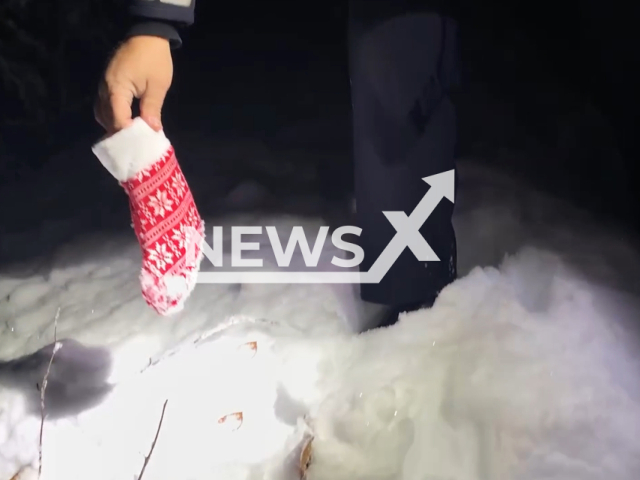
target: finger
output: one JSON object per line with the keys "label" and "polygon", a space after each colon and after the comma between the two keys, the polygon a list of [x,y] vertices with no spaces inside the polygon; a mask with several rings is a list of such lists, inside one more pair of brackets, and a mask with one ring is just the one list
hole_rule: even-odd
{"label": "finger", "polygon": [[132,105],[134,94],[130,89],[116,89],[111,91],[109,98],[109,102],[110,124],[114,131],[119,131],[129,126],[132,121]]}
{"label": "finger", "polygon": [[96,120],[99,125],[106,130],[107,130],[106,122],[104,120],[104,116],[99,98],[94,103],[93,111],[95,120]]}
{"label": "finger", "polygon": [[117,132],[112,120],[111,109],[110,107],[105,107],[103,103],[97,100],[94,106],[94,115],[95,119],[100,126],[106,131],[106,135],[109,136]]}
{"label": "finger", "polygon": [[162,129],[161,116],[161,112],[167,92],[168,88],[163,85],[156,82],[149,82],[146,90],[140,99],[140,113],[143,120],[156,131],[160,131]]}
{"label": "finger", "polygon": [[[114,112],[114,97],[117,105],[117,95],[112,95],[109,91],[108,87],[105,82],[99,87],[98,94],[94,107],[94,115],[97,121],[106,131],[108,135],[112,135],[127,126],[127,121],[116,122]],[[124,116],[126,119],[126,112]]]}
{"label": "finger", "polygon": [[109,119],[109,115],[106,114],[104,105],[108,102],[108,95],[109,94],[105,95],[105,86],[101,84],[99,87],[94,103],[93,109],[94,117],[98,124],[108,131],[112,130]]}

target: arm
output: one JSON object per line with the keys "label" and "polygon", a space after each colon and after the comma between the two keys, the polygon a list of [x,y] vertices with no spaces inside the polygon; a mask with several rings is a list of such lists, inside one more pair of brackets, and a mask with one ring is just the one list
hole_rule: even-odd
{"label": "arm", "polygon": [[178,30],[179,28],[189,26],[194,23],[194,18],[195,0],[131,0],[129,7],[129,12],[134,20],[125,38],[142,35],[155,36],[164,38],[170,41],[172,48],[179,48],[182,43]]}

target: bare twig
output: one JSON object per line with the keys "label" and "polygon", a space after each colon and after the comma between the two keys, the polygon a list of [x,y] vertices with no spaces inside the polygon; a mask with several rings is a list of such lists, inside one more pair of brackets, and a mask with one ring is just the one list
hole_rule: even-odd
{"label": "bare twig", "polygon": [[156,445],[162,425],[168,400],[167,398],[164,403],[161,415],[156,433],[150,449],[149,454],[145,458],[144,463],[141,470],[139,476],[138,474],[137,480],[141,480],[145,471],[149,461],[152,455]]}
{"label": "bare twig", "polygon": [[54,344],[52,353],[40,390],[40,397],[41,419],[39,438],[39,454],[38,477],[39,479],[41,477],[42,469],[42,450],[44,426],[46,416],[45,409],[45,395],[48,379],[53,361],[56,353],[61,348],[62,344],[57,342],[57,323],[60,313],[60,308],[58,308],[54,319]]}

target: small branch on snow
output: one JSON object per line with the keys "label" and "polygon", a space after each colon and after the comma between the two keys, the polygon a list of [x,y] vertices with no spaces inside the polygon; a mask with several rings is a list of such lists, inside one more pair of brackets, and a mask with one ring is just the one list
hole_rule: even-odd
{"label": "small branch on snow", "polygon": [[166,407],[168,402],[168,398],[164,403],[161,415],[156,433],[150,449],[149,454],[145,458],[142,468],[139,475],[138,474],[137,480],[141,480],[143,476],[150,459],[152,455],[156,445],[162,425],[165,414]]}
{"label": "small branch on snow", "polygon": [[38,480],[41,476],[42,470],[42,460],[43,456],[42,452],[44,425],[46,416],[45,409],[45,395],[48,379],[53,361],[56,353],[63,345],[57,341],[57,323],[60,313],[60,307],[58,307],[54,320],[54,346],[42,384],[40,388],[40,398],[41,420],[39,436],[39,445],[38,452],[39,456],[38,471]]}

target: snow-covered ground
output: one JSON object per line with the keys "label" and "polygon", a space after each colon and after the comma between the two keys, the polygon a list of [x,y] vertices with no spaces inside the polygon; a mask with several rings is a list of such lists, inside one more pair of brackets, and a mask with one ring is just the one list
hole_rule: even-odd
{"label": "snow-covered ground", "polygon": [[[394,327],[356,335],[355,294],[350,288],[327,285],[198,285],[180,315],[158,318],[140,297],[138,281],[140,254],[132,232],[78,236],[64,234],[74,223],[69,217],[46,227],[66,242],[41,260],[0,271],[0,359],[7,360],[31,354],[54,340],[54,318],[58,309],[57,338],[78,340],[62,344],[51,369],[47,401],[51,412],[43,435],[43,480],[130,480],[139,474],[158,428],[165,401],[166,408],[156,444],[144,474],[144,480],[294,480],[302,447],[313,436],[309,480],[373,480],[640,479],[640,343],[637,333],[640,316],[640,254],[627,234],[597,225],[587,215],[473,162],[460,162],[455,224],[459,242],[460,279],[443,291],[434,308],[407,315]],[[22,469],[26,479],[37,468],[40,421],[38,385],[52,351],[45,350],[20,362],[0,364],[0,480],[9,480]],[[298,217],[275,213],[251,216],[251,224],[318,226],[322,220],[312,216]],[[264,204],[267,191],[253,181],[227,195],[230,203]],[[238,142],[210,154],[218,158],[256,156],[256,150],[242,150]],[[237,224],[244,215],[206,218],[207,226]],[[314,198],[279,199],[284,206],[314,205]],[[186,172],[198,199],[197,177]],[[60,183],[48,181],[59,194],[66,194]],[[27,238],[24,233],[11,237],[14,244]]]}

